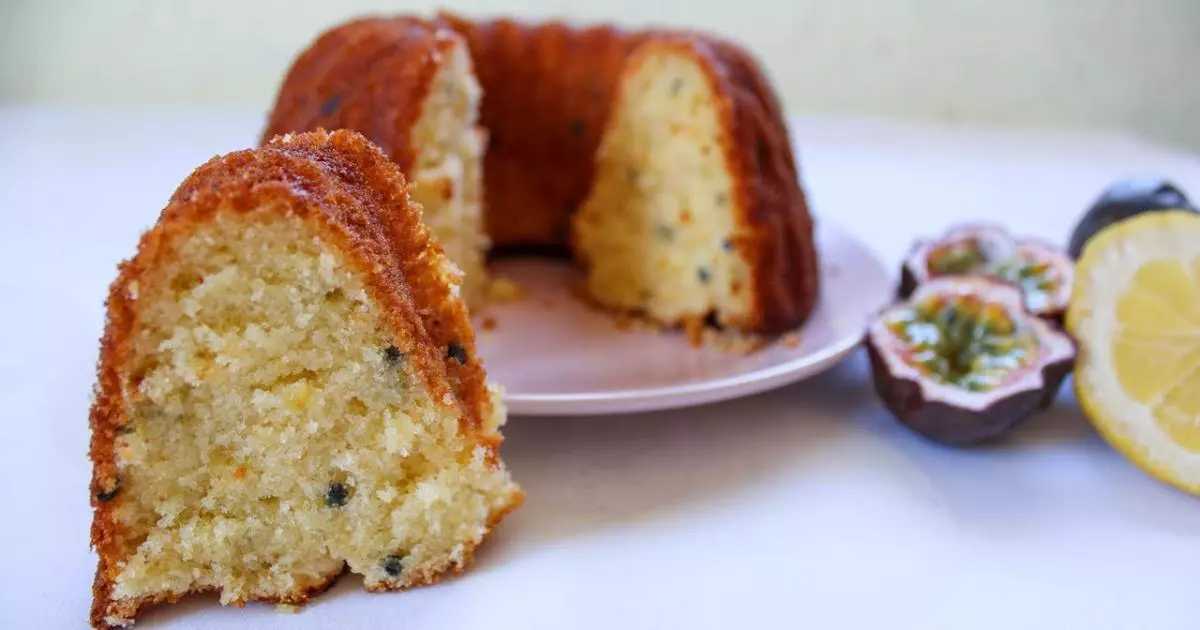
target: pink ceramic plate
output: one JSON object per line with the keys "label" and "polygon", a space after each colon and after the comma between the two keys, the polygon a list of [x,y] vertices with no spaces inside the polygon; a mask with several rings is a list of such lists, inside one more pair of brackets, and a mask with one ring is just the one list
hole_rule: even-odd
{"label": "pink ceramic plate", "polygon": [[514,302],[492,306],[475,316],[479,347],[491,378],[506,387],[509,412],[514,415],[585,415],[623,413],[685,407],[754,394],[800,380],[828,368],[856,348],[862,338],[869,317],[887,302],[894,291],[891,275],[865,244],[835,227],[823,224],[818,230],[818,244],[823,260],[823,291],[816,311],[794,340],[783,339],[750,355],[741,356],[713,348],[692,348],[682,333],[620,329],[612,316],[588,307],[566,289],[578,274],[566,264],[539,260],[510,260],[498,262],[495,269],[525,286],[526,296]]}

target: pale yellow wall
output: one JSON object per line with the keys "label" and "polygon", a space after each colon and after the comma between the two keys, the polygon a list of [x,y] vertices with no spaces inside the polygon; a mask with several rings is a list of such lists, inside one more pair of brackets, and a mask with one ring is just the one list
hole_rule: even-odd
{"label": "pale yellow wall", "polygon": [[634,24],[657,21],[719,30],[750,45],[764,61],[791,111],[802,114],[891,116],[995,124],[1063,125],[1128,129],[1200,149],[1200,144],[1200,0],[699,0],[461,0],[444,2],[337,0],[205,0],[194,2],[135,0],[0,0],[0,96],[7,100],[117,102],[189,102],[267,106],[292,55],[325,26],[367,11],[433,10],[437,5],[475,13],[510,13],[529,17],[567,15],[584,19],[615,19]]}

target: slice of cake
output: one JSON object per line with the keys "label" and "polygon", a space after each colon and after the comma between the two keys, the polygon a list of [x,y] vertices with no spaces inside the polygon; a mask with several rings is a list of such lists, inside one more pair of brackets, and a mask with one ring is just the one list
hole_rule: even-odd
{"label": "slice of cake", "polygon": [[664,36],[641,45],[626,63],[597,154],[595,179],[573,223],[573,247],[587,271],[587,291],[591,297],[607,307],[641,313],[659,321],[698,326],[708,318],[721,326],[766,333],[782,332],[807,318],[817,292],[817,264],[812,225],[787,143],[779,108],[765,82],[743,50],[719,41],[689,36]]}
{"label": "slice of cake", "polygon": [[330,586],[346,570],[362,575],[368,590],[392,590],[433,582],[449,569],[462,570],[492,528],[524,499],[498,456],[504,410],[477,356],[455,269],[425,228],[401,172],[376,147],[354,132],[283,135],[262,148],[214,158],[185,179],[111,287],[92,415],[93,513],[92,544],[99,556],[91,621],[96,628],[129,625],[143,607],[194,592],[217,591],[223,604],[259,601],[298,604]]}

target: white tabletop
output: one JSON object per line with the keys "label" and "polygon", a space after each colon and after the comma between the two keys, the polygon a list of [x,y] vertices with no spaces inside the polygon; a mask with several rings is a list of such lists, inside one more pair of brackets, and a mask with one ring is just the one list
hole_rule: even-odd
{"label": "white tabletop", "polygon": [[[268,606],[222,609],[209,597],[153,611],[138,628],[661,628],[1172,629],[1200,629],[1200,500],[1168,489],[1128,465],[1091,431],[1069,392],[1001,447],[963,451],[932,446],[899,427],[875,400],[860,353],[812,380],[749,399],[668,413],[592,418],[511,418],[502,455],[530,496],[526,506],[505,520],[472,571],[439,585],[398,594],[368,595],[351,576],[298,615],[280,614]],[[183,176],[209,156],[256,143],[259,112],[0,109],[0,373],[0,476],[5,506],[0,529],[7,569],[0,573],[0,627],[84,627],[95,560],[88,547],[87,413],[107,283]],[[897,261],[913,238],[966,218],[1000,218],[1014,229],[1064,241],[1075,218],[1109,181],[1129,175],[1162,174],[1200,195],[1200,160],[1121,134],[982,132],[864,121],[797,120],[794,126],[804,178],[817,214],[861,236],[889,262]],[[895,220],[911,229],[884,228]]]}

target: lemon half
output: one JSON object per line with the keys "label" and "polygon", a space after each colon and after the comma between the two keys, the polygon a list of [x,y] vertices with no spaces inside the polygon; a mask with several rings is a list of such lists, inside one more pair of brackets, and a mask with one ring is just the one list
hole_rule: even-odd
{"label": "lemon half", "polygon": [[1074,385],[1080,405],[1105,440],[1137,466],[1159,480],[1190,493],[1200,495],[1200,215],[1185,210],[1145,213],[1105,228],[1087,244],[1077,265],[1075,280],[1065,325],[1079,346]]}

